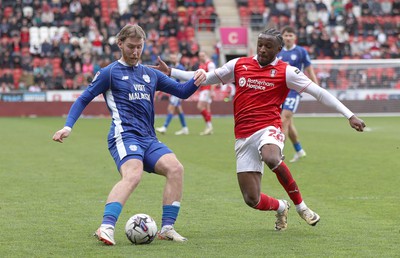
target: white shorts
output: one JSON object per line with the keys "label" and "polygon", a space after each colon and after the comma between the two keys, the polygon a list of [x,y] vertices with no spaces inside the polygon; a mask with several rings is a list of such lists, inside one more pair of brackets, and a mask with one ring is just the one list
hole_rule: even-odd
{"label": "white shorts", "polygon": [[250,171],[263,173],[264,169],[264,163],[262,160],[260,149],[266,144],[273,144],[278,146],[283,154],[284,142],[285,137],[283,133],[280,129],[273,126],[267,126],[269,127],[260,130],[255,133],[249,137],[245,138],[237,139],[235,143],[235,147],[237,166],[237,173]]}
{"label": "white shorts", "polygon": [[210,90],[201,90],[199,93],[199,101],[204,102],[210,103],[210,104],[212,103],[211,92]]}
{"label": "white shorts", "polygon": [[181,105],[181,99],[173,95],[171,95],[169,99],[169,104],[170,104],[175,107],[177,107]]}

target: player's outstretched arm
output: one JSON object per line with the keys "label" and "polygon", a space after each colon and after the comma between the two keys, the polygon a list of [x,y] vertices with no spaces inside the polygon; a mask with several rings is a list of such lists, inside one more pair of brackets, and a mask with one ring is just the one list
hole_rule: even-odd
{"label": "player's outstretched arm", "polygon": [[349,120],[350,126],[356,130],[356,131],[363,132],[366,125],[365,125],[364,121],[358,118],[358,117],[354,115],[349,118]]}
{"label": "player's outstretched arm", "polygon": [[63,139],[68,137],[69,136],[71,132],[71,128],[67,127],[66,127],[62,128],[63,129],[57,131],[53,136],[53,141],[54,141],[58,142],[63,143]]}

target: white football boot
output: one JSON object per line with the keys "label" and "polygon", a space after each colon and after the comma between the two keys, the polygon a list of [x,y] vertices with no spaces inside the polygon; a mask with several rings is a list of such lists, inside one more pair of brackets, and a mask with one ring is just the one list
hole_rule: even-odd
{"label": "white football boot", "polygon": [[114,227],[113,227],[110,225],[103,225],[99,227],[94,234],[95,237],[97,237],[97,239],[107,245],[115,245],[116,243],[114,239]]}
{"label": "white football boot", "polygon": [[300,159],[306,157],[306,153],[303,149],[299,151],[294,154],[294,157],[288,162],[292,162],[291,163],[299,161]]}
{"label": "white football boot", "polygon": [[282,212],[277,212],[277,214],[275,215],[277,219],[275,223],[275,230],[280,231],[286,230],[287,228],[287,221],[288,213],[290,206],[289,202],[285,200],[281,200],[285,203],[286,207],[285,208]]}
{"label": "white football boot", "polygon": [[319,222],[320,218],[320,216],[316,213],[311,210],[312,209],[307,208],[302,210],[297,211],[301,218],[303,218],[309,225],[314,226]]}
{"label": "white football boot", "polygon": [[165,134],[167,130],[168,129],[164,126],[156,128],[156,131],[162,134]]}
{"label": "white football boot", "polygon": [[189,130],[188,127],[183,127],[182,129],[176,132],[175,131],[175,135],[187,135],[189,134]]}
{"label": "white football boot", "polygon": [[172,225],[168,225],[163,227],[162,228],[157,234],[158,238],[158,239],[165,240],[167,240],[179,242],[186,242],[187,240],[188,239],[182,236],[178,233],[175,230]]}

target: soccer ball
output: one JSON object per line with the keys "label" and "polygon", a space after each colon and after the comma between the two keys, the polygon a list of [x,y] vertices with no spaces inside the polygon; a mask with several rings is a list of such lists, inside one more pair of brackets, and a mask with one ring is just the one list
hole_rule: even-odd
{"label": "soccer ball", "polygon": [[126,224],[125,228],[125,232],[128,239],[134,244],[150,244],[154,239],[156,235],[157,231],[157,226],[153,218],[146,214],[136,214],[129,219]]}

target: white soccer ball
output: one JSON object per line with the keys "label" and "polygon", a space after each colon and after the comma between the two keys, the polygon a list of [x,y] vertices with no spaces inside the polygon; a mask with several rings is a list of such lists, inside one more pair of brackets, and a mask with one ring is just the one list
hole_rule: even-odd
{"label": "white soccer ball", "polygon": [[157,227],[156,223],[152,217],[146,214],[136,214],[129,219],[126,224],[125,228],[125,232],[128,239],[134,244],[149,244],[153,241],[156,236],[157,232]]}

